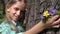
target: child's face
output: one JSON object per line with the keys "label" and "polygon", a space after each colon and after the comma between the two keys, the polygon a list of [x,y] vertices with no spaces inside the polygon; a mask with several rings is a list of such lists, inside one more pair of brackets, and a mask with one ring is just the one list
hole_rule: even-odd
{"label": "child's face", "polygon": [[14,20],[17,21],[19,19],[21,11],[23,11],[25,6],[25,3],[21,2],[16,2],[18,3],[13,4],[11,7],[7,8],[8,15]]}

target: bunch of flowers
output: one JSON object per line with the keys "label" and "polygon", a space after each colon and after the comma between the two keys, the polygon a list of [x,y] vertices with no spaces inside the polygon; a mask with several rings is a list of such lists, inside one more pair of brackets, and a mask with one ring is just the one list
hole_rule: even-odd
{"label": "bunch of flowers", "polygon": [[53,8],[49,8],[51,7],[47,8],[47,10],[44,10],[43,14],[41,15],[40,16],[44,23],[45,23],[47,19],[54,15],[55,15],[57,10]]}

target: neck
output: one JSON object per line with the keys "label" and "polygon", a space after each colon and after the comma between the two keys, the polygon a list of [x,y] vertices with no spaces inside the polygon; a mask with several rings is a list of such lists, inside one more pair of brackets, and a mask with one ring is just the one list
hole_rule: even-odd
{"label": "neck", "polygon": [[10,17],[8,16],[10,15],[6,15],[7,22],[9,23],[12,29],[13,30],[17,32],[18,32],[17,28],[16,27],[12,22]]}

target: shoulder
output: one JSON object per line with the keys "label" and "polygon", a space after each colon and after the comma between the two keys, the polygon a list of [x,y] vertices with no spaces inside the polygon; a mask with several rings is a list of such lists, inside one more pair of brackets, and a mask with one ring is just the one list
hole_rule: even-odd
{"label": "shoulder", "polygon": [[3,21],[0,25],[0,32],[3,31],[10,30],[11,28],[9,24],[7,22]]}
{"label": "shoulder", "polygon": [[10,25],[5,21],[4,20],[1,24],[1,26],[5,28],[6,27],[10,27]]}

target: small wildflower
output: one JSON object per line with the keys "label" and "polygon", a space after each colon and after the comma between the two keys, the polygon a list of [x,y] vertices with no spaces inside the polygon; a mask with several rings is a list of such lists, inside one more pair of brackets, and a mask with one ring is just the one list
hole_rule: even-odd
{"label": "small wildflower", "polygon": [[51,7],[48,7],[50,8],[46,8],[48,9],[44,11],[40,16],[41,20],[42,18],[43,23],[47,23],[46,22],[48,19],[49,18],[57,13],[58,14],[60,14],[59,11]]}
{"label": "small wildflower", "polygon": [[56,9],[52,8],[48,8],[48,13],[52,16],[56,13]]}
{"label": "small wildflower", "polygon": [[49,15],[48,11],[46,11],[48,10],[44,11],[43,16],[48,17]]}

